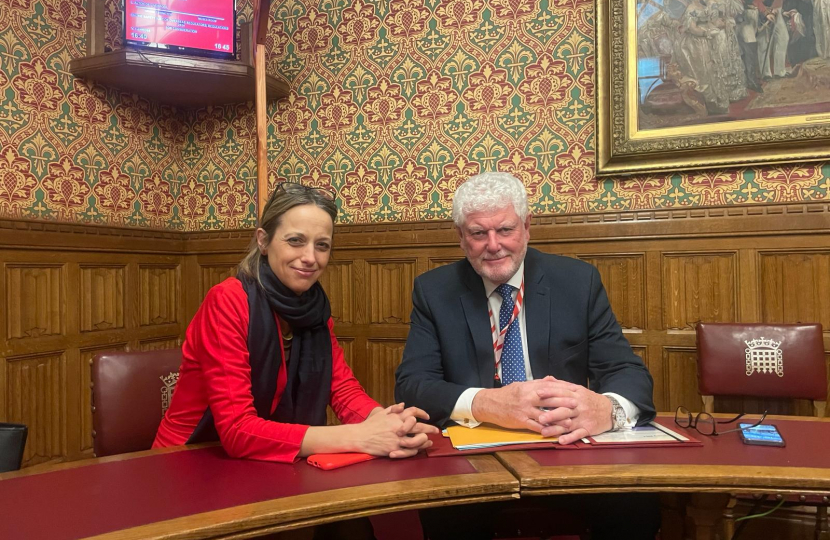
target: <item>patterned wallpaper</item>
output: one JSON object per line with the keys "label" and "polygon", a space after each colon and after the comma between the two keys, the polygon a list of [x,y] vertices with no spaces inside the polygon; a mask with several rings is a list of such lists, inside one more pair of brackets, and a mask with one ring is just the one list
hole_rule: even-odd
{"label": "patterned wallpaper", "polygon": [[[273,4],[267,67],[291,81],[291,96],[269,106],[269,182],[286,180],[336,187],[343,223],[447,219],[454,188],[471,174],[494,168],[513,172],[528,185],[533,212],[543,214],[815,200],[830,198],[830,164],[705,171],[598,181],[594,178],[594,87],[593,0],[283,0]],[[74,79],[67,71],[68,60],[84,53],[84,0],[0,0],[0,216],[192,230],[247,227],[254,224],[255,167],[253,106],[249,103],[180,111],[126,92]],[[107,5],[109,44],[118,46],[120,15],[114,2]],[[240,3],[240,20],[250,20],[251,3]]]}
{"label": "patterned wallpaper", "polygon": [[[255,222],[255,193],[254,120],[252,103],[185,111],[149,101],[135,94],[76,79],[68,71],[69,60],[85,54],[85,0],[0,0],[0,217],[25,218],[186,230],[251,227]],[[120,47],[120,2],[107,2],[105,14],[108,46]],[[249,5],[242,7],[242,18],[252,10]]]}

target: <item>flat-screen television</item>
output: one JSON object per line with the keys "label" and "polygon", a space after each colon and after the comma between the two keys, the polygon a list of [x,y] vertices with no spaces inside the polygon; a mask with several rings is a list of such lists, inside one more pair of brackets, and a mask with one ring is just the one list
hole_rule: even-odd
{"label": "flat-screen television", "polygon": [[127,45],[141,47],[147,47],[187,55],[209,56],[216,58],[234,59],[236,50],[236,19],[235,0],[125,0],[124,19],[124,38]]}

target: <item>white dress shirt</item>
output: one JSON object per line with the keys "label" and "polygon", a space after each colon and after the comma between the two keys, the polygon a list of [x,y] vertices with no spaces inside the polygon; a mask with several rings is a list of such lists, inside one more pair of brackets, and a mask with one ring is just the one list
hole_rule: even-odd
{"label": "white dress shirt", "polygon": [[[464,391],[459,397],[451,414],[450,419],[461,425],[471,428],[477,427],[481,423],[475,419],[472,413],[472,405],[475,395],[484,388],[471,387]],[[488,300],[488,304],[491,312],[491,326],[495,325],[498,329],[498,316],[503,300],[500,294],[494,291],[499,285],[482,276],[483,283]],[[534,380],[529,360],[526,326],[526,311],[523,304],[518,319],[520,326],[521,340],[527,380]],[[640,413],[639,408],[627,399],[615,393],[604,393],[604,395],[615,398],[619,402],[626,414],[626,422],[625,427],[630,428],[635,426]],[[524,276],[524,263],[523,261],[517,271],[506,283],[514,287],[513,297],[515,301]],[[501,364],[498,365],[498,374],[501,379]]]}

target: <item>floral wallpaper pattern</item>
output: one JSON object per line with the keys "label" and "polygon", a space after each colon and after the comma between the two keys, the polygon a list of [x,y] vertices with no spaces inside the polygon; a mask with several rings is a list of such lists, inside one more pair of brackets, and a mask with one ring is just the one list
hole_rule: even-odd
{"label": "floral wallpaper pattern", "polygon": [[[527,185],[535,214],[570,213],[816,200],[830,197],[830,165],[819,164],[702,171],[601,180],[594,178],[594,9],[592,0],[284,0],[273,5],[268,40],[268,69],[291,82],[290,96],[269,104],[268,148],[270,184],[286,180],[336,188],[342,223],[448,219],[454,189],[473,173],[497,169],[513,172]],[[68,71],[68,61],[85,53],[85,12],[83,0],[0,0],[0,217],[36,219],[187,230],[251,227],[255,222],[255,121],[251,102],[181,111],[125,91],[73,78]],[[109,1],[105,11],[107,42],[111,48],[121,47],[120,4]],[[251,0],[238,5],[240,23],[251,19]]]}

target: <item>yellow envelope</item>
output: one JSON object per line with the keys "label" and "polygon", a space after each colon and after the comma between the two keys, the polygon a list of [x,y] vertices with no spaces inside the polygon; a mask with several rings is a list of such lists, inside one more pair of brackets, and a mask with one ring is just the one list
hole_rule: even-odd
{"label": "yellow envelope", "polygon": [[465,449],[518,444],[539,443],[557,443],[558,437],[544,437],[537,433],[527,430],[515,430],[484,423],[473,429],[458,425],[450,426],[446,430],[455,449]]}

